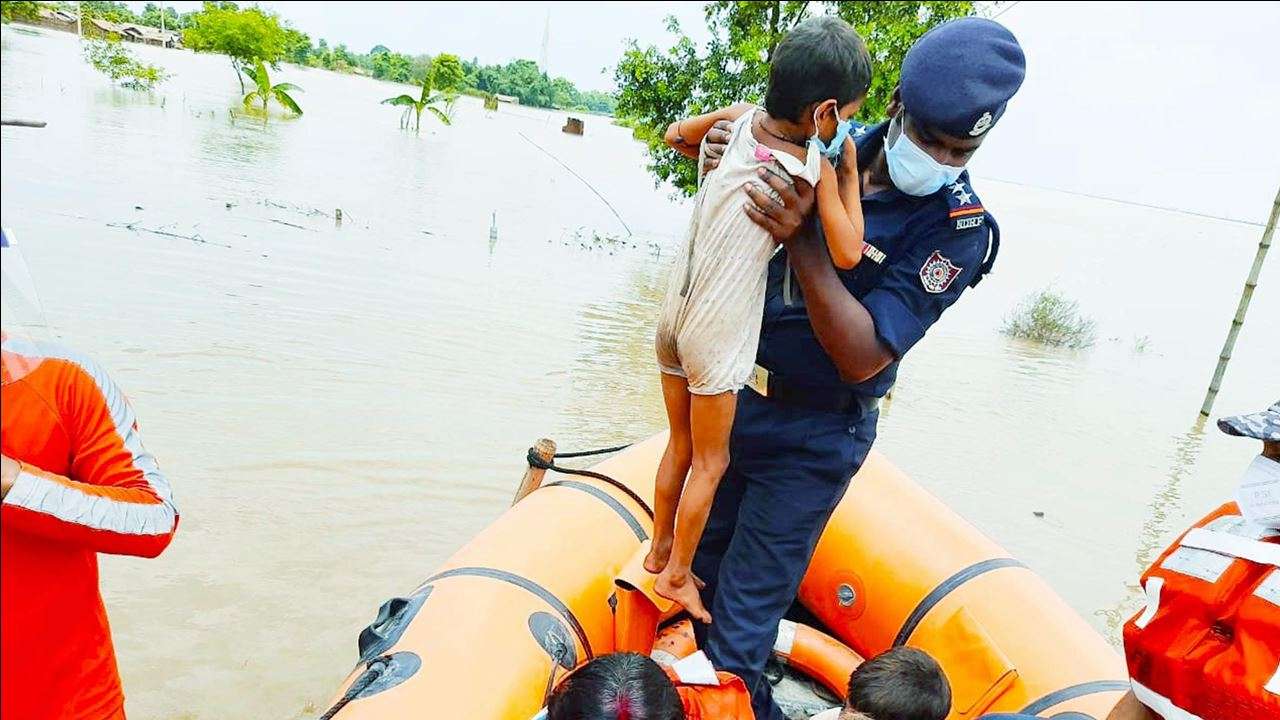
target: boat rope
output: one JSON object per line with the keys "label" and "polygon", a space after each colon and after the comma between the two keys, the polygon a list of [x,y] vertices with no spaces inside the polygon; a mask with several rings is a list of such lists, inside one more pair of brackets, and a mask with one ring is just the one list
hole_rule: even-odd
{"label": "boat rope", "polygon": [[383,673],[387,666],[388,656],[383,656],[370,661],[365,671],[352,684],[346,693],[340,698],[335,703],[325,714],[321,716],[320,720],[331,720],[337,713],[358,696]]}
{"label": "boat rope", "polygon": [[564,474],[592,478],[603,482],[621,491],[642,508],[651,520],[654,518],[654,512],[647,502],[630,488],[620,481],[607,475],[593,471],[559,466],[553,461],[563,458],[576,458],[613,453],[629,448],[630,444],[587,451],[554,454],[551,461],[544,461],[539,457],[535,448],[529,448],[527,455],[527,461],[530,466]]}
{"label": "boat rope", "polygon": [[560,165],[572,175],[579,180],[601,200],[610,210],[618,220],[626,231],[629,237],[633,235],[632,231],[614,206],[588,181],[580,175],[569,166],[554,155],[527,136],[522,132],[517,131],[517,134]]}

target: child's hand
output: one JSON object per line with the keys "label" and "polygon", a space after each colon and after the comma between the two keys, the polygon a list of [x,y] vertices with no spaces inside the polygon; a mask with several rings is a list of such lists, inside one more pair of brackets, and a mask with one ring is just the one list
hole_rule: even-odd
{"label": "child's hand", "polygon": [[820,177],[819,182],[833,182],[837,181],[837,170],[831,161],[825,156],[820,157]]}
{"label": "child's hand", "polygon": [[842,176],[851,176],[857,174],[857,154],[856,145],[851,136],[845,138],[842,150],[839,171]]}

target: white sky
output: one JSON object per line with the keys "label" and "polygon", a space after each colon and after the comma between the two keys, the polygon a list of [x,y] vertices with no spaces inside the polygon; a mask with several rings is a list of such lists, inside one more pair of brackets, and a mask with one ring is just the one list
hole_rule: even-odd
{"label": "white sky", "polygon": [[[1258,222],[1264,221],[1280,184],[1280,85],[1275,48],[1280,40],[1280,3],[1075,3],[1025,2],[1009,5],[999,19],[1019,37],[1028,58],[1028,80],[975,162],[975,174]],[[407,54],[450,52],[489,64],[540,56],[544,24],[550,14],[549,72],[567,77],[584,89],[612,89],[611,71],[627,38],[666,46],[665,16],[675,14],[697,40],[705,37],[701,2],[533,2],[260,2],[311,36],[364,53],[377,43]],[[171,2],[180,12],[199,8],[199,2]]]}

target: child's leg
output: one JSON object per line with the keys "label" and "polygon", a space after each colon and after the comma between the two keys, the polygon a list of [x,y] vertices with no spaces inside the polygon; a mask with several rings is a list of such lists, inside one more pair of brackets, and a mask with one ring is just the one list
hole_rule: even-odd
{"label": "child's leg", "polygon": [[736,394],[727,392],[716,395],[692,395],[690,405],[690,431],[692,439],[692,470],[679,500],[675,537],[670,561],[655,583],[655,590],[662,596],[680,603],[696,619],[705,623],[711,622],[710,615],[701,602],[696,580],[690,572],[690,565],[703,531],[717,487],[729,463],[729,442],[736,406]]}
{"label": "child's leg", "polygon": [[685,378],[661,372],[662,389],[670,428],[670,436],[657,471],[655,486],[654,521],[654,534],[650,552],[643,563],[647,572],[660,573],[668,563],[674,538],[676,510],[692,460],[692,442],[690,432],[690,396]]}

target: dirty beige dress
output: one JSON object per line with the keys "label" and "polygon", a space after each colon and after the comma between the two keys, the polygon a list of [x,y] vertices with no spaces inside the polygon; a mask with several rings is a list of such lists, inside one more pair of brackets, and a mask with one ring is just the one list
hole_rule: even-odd
{"label": "dirty beige dress", "polygon": [[817,152],[809,152],[807,163],[760,145],[753,136],[751,122],[759,108],[744,113],[735,123],[730,142],[718,167],[704,177],[697,196],[684,247],[675,261],[657,326],[656,353],[661,372],[686,378],[691,394],[710,395],[741,390],[752,373],[759,338],[769,259],[777,248],[773,238],[746,215],[743,206],[749,200],[742,188],[747,181],[759,181],[756,170],[763,166],[785,176],[799,176],[816,185],[820,170]]}

